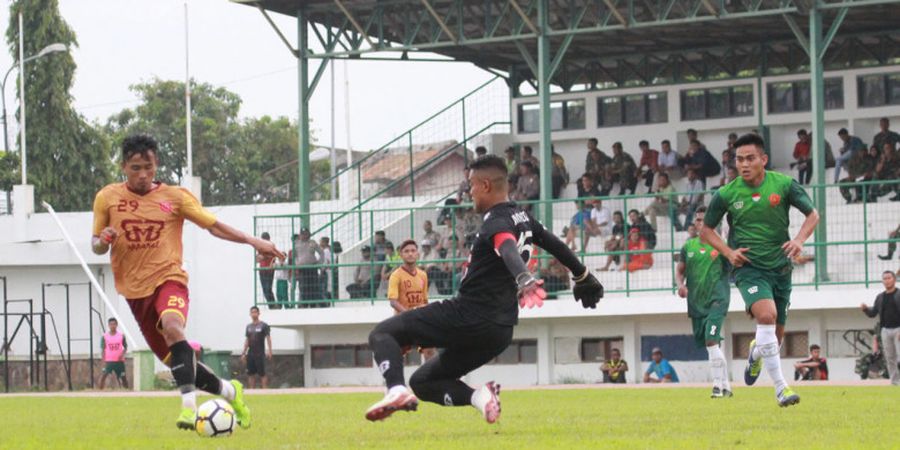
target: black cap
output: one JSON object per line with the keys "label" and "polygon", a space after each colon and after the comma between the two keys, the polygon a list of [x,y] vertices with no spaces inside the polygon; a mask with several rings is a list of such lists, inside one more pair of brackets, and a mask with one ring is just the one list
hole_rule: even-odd
{"label": "black cap", "polygon": [[371,247],[367,245],[365,245],[361,248],[361,252],[371,252]]}

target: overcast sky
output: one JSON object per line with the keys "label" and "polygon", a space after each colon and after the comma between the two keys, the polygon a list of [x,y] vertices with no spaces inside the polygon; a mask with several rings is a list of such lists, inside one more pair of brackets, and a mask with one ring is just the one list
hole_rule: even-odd
{"label": "overcast sky", "polygon": [[[72,51],[77,67],[73,91],[76,109],[89,119],[103,121],[114,113],[137,104],[136,98],[128,89],[129,85],[154,78],[183,80],[185,72],[184,29],[184,0],[59,0],[61,13],[77,35],[79,47]],[[243,100],[241,117],[255,117],[264,115],[297,117],[297,62],[258,10],[223,0],[189,0],[190,71],[193,78],[235,91]],[[362,62],[348,62],[352,148],[359,150],[377,147],[490,78],[491,74],[466,63]],[[313,128],[320,145],[328,145],[330,138],[330,104],[329,75],[326,71],[311,101]],[[343,75],[344,63],[337,63],[336,103],[337,147],[346,147]],[[296,20],[275,13],[273,19],[296,48]],[[9,81],[7,88],[7,109],[16,110],[15,82]],[[6,52],[0,52],[0,70],[9,69],[13,58]],[[0,25],[6,27],[9,22],[8,0],[0,10]],[[318,62],[310,70],[311,77]]]}

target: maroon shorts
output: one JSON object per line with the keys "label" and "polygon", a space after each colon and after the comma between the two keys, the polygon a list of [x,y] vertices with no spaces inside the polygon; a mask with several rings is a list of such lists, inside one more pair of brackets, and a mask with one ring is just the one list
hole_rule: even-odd
{"label": "maroon shorts", "polygon": [[137,299],[126,299],[146,341],[156,356],[165,363],[169,353],[169,348],[161,332],[161,317],[165,314],[178,314],[186,324],[189,306],[188,288],[179,282],[170,280],[163,283],[149,296]]}

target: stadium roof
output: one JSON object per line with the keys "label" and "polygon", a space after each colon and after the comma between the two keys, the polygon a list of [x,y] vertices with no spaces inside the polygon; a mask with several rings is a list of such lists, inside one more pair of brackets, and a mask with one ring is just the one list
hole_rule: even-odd
{"label": "stadium roof", "polygon": [[[900,2],[892,0],[550,0],[547,21],[553,56],[553,83],[567,90],[575,85],[618,86],[801,72],[808,70],[809,58],[804,49],[803,36],[809,36],[807,12],[814,1],[823,16],[824,31],[837,24],[824,59],[827,68],[869,66],[900,62]],[[233,0],[262,10],[297,17],[301,9],[326,52],[306,55],[311,58],[368,58],[379,52],[400,52],[404,58],[415,59],[414,52],[433,52],[455,60],[471,62],[487,70],[504,73],[509,78],[534,84],[536,68],[536,43],[541,22],[537,0]]]}

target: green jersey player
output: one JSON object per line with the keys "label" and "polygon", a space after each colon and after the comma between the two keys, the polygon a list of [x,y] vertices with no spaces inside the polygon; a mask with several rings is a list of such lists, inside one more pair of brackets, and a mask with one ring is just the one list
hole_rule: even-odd
{"label": "green jersey player", "polygon": [[[698,236],[687,240],[681,250],[681,257],[677,267],[676,278],[678,285],[678,295],[683,298],[687,298],[688,314],[691,319],[695,341],[698,347],[705,347],[709,356],[710,369],[713,381],[712,398],[732,397],[732,391],[728,377],[727,362],[719,344],[722,339],[722,326],[729,307],[730,291],[726,258],[710,245],[702,243]],[[707,207],[701,206],[695,212],[694,222],[698,229],[702,227]]]}
{"label": "green jersey player", "polygon": [[[777,401],[783,407],[798,403],[800,399],[787,385],[781,370],[779,343],[783,337],[792,286],[791,281],[792,264],[791,259],[800,254],[803,244],[813,232],[819,220],[819,216],[803,188],[789,176],[765,170],[768,158],[764,151],[764,141],[757,134],[747,134],[736,140],[736,164],[741,176],[717,191],[710,203],[701,232],[701,239],[723,254],[734,268],[735,283],[743,298],[748,311],[757,323],[756,336],[750,345],[749,365],[745,371],[745,381],[749,386],[756,382],[763,364],[774,382]],[[797,235],[792,240],[789,235],[789,212],[791,205],[800,210],[806,217]],[[729,226],[729,244],[725,243],[715,230],[726,213]]]}

